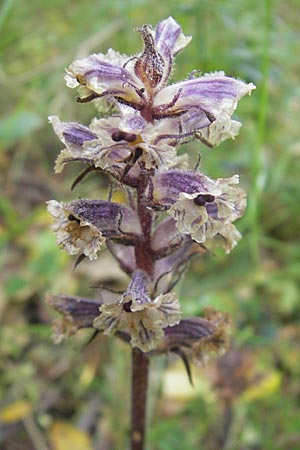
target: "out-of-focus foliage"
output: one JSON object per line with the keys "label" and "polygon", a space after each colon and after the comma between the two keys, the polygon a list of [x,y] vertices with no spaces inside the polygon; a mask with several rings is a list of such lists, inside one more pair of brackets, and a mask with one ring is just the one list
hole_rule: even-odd
{"label": "out-of-focus foliage", "polygon": [[67,426],[72,438],[81,435],[86,449],[103,450],[124,448],[128,423],[129,351],[123,343],[97,337],[91,344],[85,345],[91,335],[87,330],[60,346],[54,346],[50,339],[50,322],[53,316],[44,303],[45,292],[97,295],[97,290],[89,287],[105,280],[117,288],[125,282],[106,253],[98,262],[84,262],[73,272],[74,261],[58,249],[50,229],[51,221],[45,211],[45,201],[51,198],[66,200],[86,196],[106,196],[107,181],[93,175],[73,193],[68,189],[78,168],[67,168],[62,175],[54,175],[52,169],[60,144],[47,122],[47,115],[59,114],[62,120],[89,122],[95,113],[93,105],[79,105],[74,100],[75,93],[66,88],[63,79],[64,70],[74,59],[112,47],[131,55],[141,49],[140,37],[131,29],[144,23],[155,23],[171,14],[182,26],[184,33],[193,36],[191,44],[178,56],[174,79],[185,78],[195,67],[205,72],[219,70],[257,85],[257,91],[240,103],[236,116],[243,124],[239,137],[213,150],[206,149],[198,142],[189,144],[189,153],[195,161],[201,151],[204,171],[213,177],[227,177],[240,172],[242,185],[249,194],[248,214],[238,223],[244,238],[230,256],[214,255],[193,261],[190,272],[179,288],[186,315],[201,313],[203,306],[212,305],[230,313],[234,324],[233,349],[221,359],[202,370],[194,369],[195,389],[180,388],[182,376],[177,365],[166,371],[161,395],[158,386],[165,360],[153,360],[152,392],[157,400],[150,404],[149,448],[163,450],[229,449],[296,450],[300,445],[299,417],[300,397],[300,304],[299,191],[300,151],[299,129],[300,103],[299,61],[300,18],[298,1],[252,0],[185,0],[78,1],[60,0],[36,1],[4,0],[0,6],[0,82],[1,92],[0,115],[0,278],[0,448],[4,450],[69,450],[59,438],[62,426]]}

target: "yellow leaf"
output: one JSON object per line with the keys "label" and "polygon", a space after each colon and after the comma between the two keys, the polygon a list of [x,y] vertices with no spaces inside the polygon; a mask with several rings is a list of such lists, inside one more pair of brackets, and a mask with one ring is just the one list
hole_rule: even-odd
{"label": "yellow leaf", "polygon": [[19,400],[15,402],[8,405],[0,411],[0,420],[5,423],[11,423],[16,422],[23,419],[29,415],[32,411],[32,405],[28,402],[24,400]]}
{"label": "yellow leaf", "polygon": [[276,393],[280,387],[281,381],[281,374],[277,371],[272,371],[261,378],[261,379],[258,383],[251,386],[245,391],[241,397],[242,400],[249,401],[270,397]]}
{"label": "yellow leaf", "polygon": [[66,422],[60,421],[54,422],[49,431],[49,438],[52,450],[93,450],[91,440],[88,434],[72,425]]}

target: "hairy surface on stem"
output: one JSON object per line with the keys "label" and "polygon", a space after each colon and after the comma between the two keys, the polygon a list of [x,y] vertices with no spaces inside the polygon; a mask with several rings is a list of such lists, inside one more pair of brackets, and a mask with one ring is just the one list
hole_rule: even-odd
{"label": "hairy surface on stem", "polygon": [[149,357],[137,348],[132,348],[132,381],[131,404],[131,429],[130,434],[131,446],[131,450],[144,450],[146,423],[147,390],[148,382]]}
{"label": "hairy surface on stem", "polygon": [[152,221],[153,223],[153,213],[147,206],[147,200],[145,195],[145,191],[147,187],[148,183],[148,176],[145,172],[140,179],[137,189],[137,212],[140,222],[142,230],[142,238],[139,243],[135,247],[136,264],[139,269],[143,270],[151,277],[153,274],[154,267],[153,254],[151,247]]}

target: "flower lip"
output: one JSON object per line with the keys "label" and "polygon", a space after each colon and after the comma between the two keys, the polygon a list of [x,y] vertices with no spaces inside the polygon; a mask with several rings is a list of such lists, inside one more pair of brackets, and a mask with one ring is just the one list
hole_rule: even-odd
{"label": "flower lip", "polygon": [[60,247],[65,249],[70,255],[83,254],[87,256],[92,260],[97,258],[97,254],[105,240],[105,238],[100,230],[91,223],[78,217],[76,213],[72,208],[72,203],[68,204],[60,203],[54,200],[47,201],[49,213],[54,217],[55,221],[52,227],[57,236],[57,242]]}

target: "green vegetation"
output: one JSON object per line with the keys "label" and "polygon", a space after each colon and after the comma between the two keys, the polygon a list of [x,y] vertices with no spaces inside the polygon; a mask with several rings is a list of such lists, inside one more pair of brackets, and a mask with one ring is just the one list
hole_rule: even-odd
{"label": "green vegetation", "polygon": [[173,360],[154,360],[153,388],[157,400],[150,408],[149,450],[218,450],[295,450],[299,448],[300,302],[299,191],[300,153],[299,126],[300,104],[299,61],[300,18],[298,0],[247,0],[175,0],[85,1],[55,0],[37,1],[5,0],[0,6],[0,79],[1,93],[0,116],[0,325],[0,448],[4,450],[61,450],[76,449],[70,438],[66,444],[57,443],[54,425],[63,421],[88,434],[92,438],[77,449],[116,450],[123,449],[128,425],[129,353],[123,343],[98,337],[87,346],[91,331],[83,331],[60,346],[51,343],[50,321],[54,316],[44,303],[46,292],[86,295],[91,293],[91,286],[107,280],[117,286],[125,282],[105,253],[96,263],[84,262],[73,272],[74,260],[57,249],[45,205],[45,200],[103,196],[107,187],[91,175],[86,183],[71,193],[69,187],[76,171],[69,167],[60,175],[54,175],[52,167],[61,145],[47,122],[47,115],[57,114],[64,120],[88,123],[95,113],[92,104],[78,106],[74,99],[75,93],[64,86],[64,70],[74,59],[112,47],[130,55],[142,48],[139,36],[129,30],[144,23],[155,23],[171,14],[182,26],[184,33],[194,38],[185,51],[178,56],[174,79],[185,78],[195,67],[204,72],[224,70],[226,74],[257,84],[256,92],[241,102],[235,115],[243,124],[238,137],[211,151],[196,141],[184,147],[195,161],[201,151],[203,171],[215,178],[241,173],[241,185],[248,193],[249,201],[246,216],[237,224],[244,237],[230,256],[219,254],[192,261],[191,271],[179,288],[186,315],[200,314],[204,306],[212,305],[230,314],[234,325],[233,342],[236,352],[232,358],[224,357],[225,372],[214,361],[205,369],[193,369],[195,380],[205,384],[203,388],[177,397],[182,387],[176,384],[179,367],[173,366],[169,380],[175,384],[177,393],[168,394],[157,385],[163,373],[162,365],[173,364]]}

